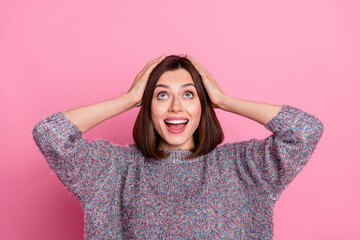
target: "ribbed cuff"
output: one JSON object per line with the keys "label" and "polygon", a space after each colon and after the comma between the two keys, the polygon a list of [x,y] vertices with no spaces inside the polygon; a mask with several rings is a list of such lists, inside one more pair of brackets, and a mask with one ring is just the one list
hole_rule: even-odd
{"label": "ribbed cuff", "polygon": [[274,132],[280,131],[280,130],[288,128],[294,125],[303,114],[303,111],[297,108],[289,106],[290,105],[283,105],[283,106],[279,113],[266,124],[265,127],[266,128],[271,131]]}
{"label": "ribbed cuff", "polygon": [[64,114],[65,110],[61,110],[53,114],[46,118],[47,122],[53,121],[57,123],[57,125],[61,126],[61,132],[58,133],[62,135],[64,136],[67,135],[71,137],[70,141],[71,140],[72,140],[82,136],[82,133],[77,126],[72,123],[70,119],[67,118]]}

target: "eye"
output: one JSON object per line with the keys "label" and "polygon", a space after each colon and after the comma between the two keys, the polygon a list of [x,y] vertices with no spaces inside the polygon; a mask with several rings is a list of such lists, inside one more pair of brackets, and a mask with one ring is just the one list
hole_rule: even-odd
{"label": "eye", "polygon": [[190,98],[194,97],[193,93],[189,91],[187,91],[184,95],[185,98]]}
{"label": "eye", "polygon": [[167,94],[164,92],[160,92],[157,96],[158,99],[166,99],[167,98]]}

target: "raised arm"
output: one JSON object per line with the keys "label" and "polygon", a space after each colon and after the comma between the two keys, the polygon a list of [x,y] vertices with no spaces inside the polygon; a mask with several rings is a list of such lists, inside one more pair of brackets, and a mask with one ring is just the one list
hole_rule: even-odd
{"label": "raised arm", "polygon": [[141,105],[141,100],[149,75],[158,63],[159,63],[164,59],[165,55],[162,56],[149,62],[145,67],[144,67],[142,71],[138,73],[134,82],[131,87],[127,93],[119,97],[114,98],[106,101],[77,108],[65,111],[64,115],[69,119],[70,119],[72,123],[76,125],[83,134],[93,127],[102,122],[106,120],[122,113],[136,106]]}
{"label": "raised arm", "polygon": [[215,80],[209,72],[197,61],[193,58],[188,55],[186,57],[190,60],[199,72],[202,78],[205,87],[212,103],[214,107],[246,117],[265,125],[274,117],[279,113],[283,106],[240,99],[226,95],[221,89]]}
{"label": "raised arm", "polygon": [[201,64],[189,56],[187,56],[198,70],[202,77],[203,83],[214,106],[224,110],[238,114],[256,121],[264,125],[268,129],[274,133],[265,139],[252,139],[247,141],[225,144],[223,148],[227,157],[227,161],[232,161],[236,167],[241,179],[258,191],[266,192],[267,197],[273,201],[278,200],[279,196],[306,164],[310,158],[318,143],[323,131],[323,126],[320,120],[308,113],[296,108],[286,105],[281,106],[238,99],[225,95],[217,84],[214,79]]}
{"label": "raised arm", "polygon": [[91,128],[103,121],[136,106],[140,105],[142,96],[147,80],[149,74],[152,70],[163,58],[163,57],[150,61],[145,67],[137,76],[128,93],[114,99],[66,111],[59,111],[41,120],[35,124],[32,132],[35,142],[46,159],[49,165],[63,183],[77,198],[83,202],[87,202],[91,201],[93,195],[113,173],[127,161],[123,157],[125,147],[117,145],[103,139],[98,139],[94,141],[88,141],[81,135]]}

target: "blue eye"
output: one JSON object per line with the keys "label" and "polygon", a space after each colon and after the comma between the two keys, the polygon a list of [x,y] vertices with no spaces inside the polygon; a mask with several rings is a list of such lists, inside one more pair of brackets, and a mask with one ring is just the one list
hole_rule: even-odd
{"label": "blue eye", "polygon": [[194,97],[193,93],[189,91],[188,91],[183,95],[187,98],[191,98]]}
{"label": "blue eye", "polygon": [[159,99],[163,99],[167,98],[167,94],[164,92],[162,92],[158,94],[157,97]]}

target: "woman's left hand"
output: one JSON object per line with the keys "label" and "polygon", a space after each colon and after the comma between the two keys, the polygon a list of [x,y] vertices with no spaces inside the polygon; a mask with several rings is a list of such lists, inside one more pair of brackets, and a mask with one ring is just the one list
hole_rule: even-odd
{"label": "woman's left hand", "polygon": [[197,61],[192,57],[190,55],[186,54],[186,58],[190,60],[200,74],[202,78],[202,81],[205,87],[211,101],[213,107],[220,108],[222,108],[220,106],[222,101],[226,95],[225,94],[221,89],[211,74]]}

